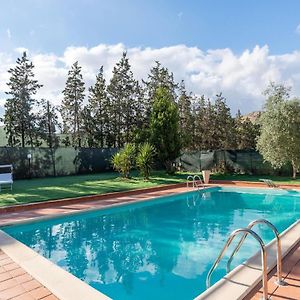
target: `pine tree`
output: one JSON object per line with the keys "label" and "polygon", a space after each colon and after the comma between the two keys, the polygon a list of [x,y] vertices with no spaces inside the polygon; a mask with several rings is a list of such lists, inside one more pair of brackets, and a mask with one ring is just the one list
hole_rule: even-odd
{"label": "pine tree", "polygon": [[133,74],[127,56],[126,52],[124,52],[122,58],[116,65],[113,70],[113,75],[107,88],[107,90],[110,102],[110,118],[113,147],[121,147],[132,140],[135,129],[136,128],[138,111],[139,106],[138,105],[139,94],[137,81],[133,78]]}
{"label": "pine tree", "polygon": [[182,143],[183,148],[188,149],[192,148],[193,132],[193,118],[191,110],[191,96],[187,94],[185,87],[184,81],[182,81],[179,88],[180,92],[178,100],[178,104],[180,123],[180,135]]}
{"label": "pine tree", "polygon": [[10,90],[6,93],[10,95],[5,104],[4,124],[9,146],[19,146],[24,147],[27,145],[34,146],[38,143],[36,127],[36,117],[32,111],[35,100],[31,97],[37,93],[38,89],[42,87],[34,77],[33,69],[34,67],[33,63],[29,61],[25,51],[22,57],[17,59],[16,63],[17,65],[13,68],[9,69],[10,77],[9,81],[7,84]]}
{"label": "pine tree", "polygon": [[206,118],[206,110],[207,106],[206,105],[206,101],[203,95],[200,97],[194,97],[194,104],[192,112],[194,121],[193,127],[194,127],[193,131],[193,135],[192,148],[196,150],[202,150],[206,149],[204,135],[211,134],[207,132],[208,130],[209,129],[205,127],[209,124],[205,124]]}
{"label": "pine tree", "polygon": [[40,108],[38,115],[38,130],[40,138],[45,141],[50,151],[50,160],[52,165],[53,171],[53,175],[56,176],[55,152],[59,144],[59,139],[56,132],[59,127],[59,123],[58,119],[57,108],[50,103],[51,102],[46,100],[42,99],[39,104]]}
{"label": "pine tree", "polygon": [[68,73],[68,77],[66,83],[65,89],[63,90],[64,98],[62,102],[61,109],[61,113],[63,121],[64,129],[63,127],[64,133],[71,133],[72,139],[72,147],[81,147],[82,133],[81,126],[82,128],[82,106],[84,98],[84,91],[85,89],[83,79],[82,80],[81,68],[78,64],[78,62],[75,62]]}
{"label": "pine tree", "polygon": [[208,150],[220,149],[219,148],[219,141],[217,133],[216,135],[216,130],[217,116],[215,106],[211,103],[210,99],[207,99],[204,109],[202,123],[201,127],[202,131],[202,141],[201,145],[202,145],[201,149]]}
{"label": "pine tree", "polygon": [[55,106],[51,104],[49,100],[46,100],[42,99],[39,104],[40,108],[38,113],[37,116],[38,130],[40,138],[45,141],[47,145],[50,149],[55,148],[57,148],[59,144],[59,139],[56,133],[59,127],[58,114],[57,115],[58,110]]}
{"label": "pine tree", "polygon": [[87,135],[87,138],[89,147],[102,147],[107,146],[109,138],[110,130],[110,123],[109,116],[110,106],[109,101],[106,90],[106,84],[105,79],[103,73],[103,65],[97,74],[96,79],[95,85],[89,88],[89,92],[88,103],[84,111],[83,125],[85,134]]}
{"label": "pine tree", "polygon": [[222,96],[222,92],[216,96],[215,105],[216,118],[215,129],[215,138],[217,142],[216,149],[236,149],[236,142],[235,125],[233,117],[231,116],[230,109],[226,103],[226,99]]}

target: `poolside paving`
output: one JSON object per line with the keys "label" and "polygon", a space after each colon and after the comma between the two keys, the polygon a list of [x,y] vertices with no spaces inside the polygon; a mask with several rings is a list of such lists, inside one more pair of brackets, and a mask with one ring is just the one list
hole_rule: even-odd
{"label": "poolside paving", "polygon": [[0,249],[0,300],[60,300],[53,295],[50,291],[31,276],[8,256]]}
{"label": "poolside paving", "polygon": [[[276,268],[272,270],[269,274],[268,287],[269,296],[271,300],[300,300],[300,242],[288,255],[288,256],[284,258],[282,268],[282,272],[283,278],[286,284],[285,286],[279,286],[275,284],[276,279]],[[251,294],[243,300],[260,300],[262,296],[262,290],[260,287],[261,283],[257,288],[255,288]]]}

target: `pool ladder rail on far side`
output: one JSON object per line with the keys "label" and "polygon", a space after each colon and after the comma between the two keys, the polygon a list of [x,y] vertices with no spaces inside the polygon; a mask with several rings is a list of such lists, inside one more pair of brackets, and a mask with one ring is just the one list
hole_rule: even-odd
{"label": "pool ladder rail on far side", "polygon": [[275,226],[267,220],[263,219],[258,219],[249,223],[249,225],[245,228],[236,229],[231,233],[224,246],[208,273],[206,280],[206,288],[209,288],[211,285],[211,276],[213,272],[216,268],[224,255],[226,251],[232,242],[238,234],[243,233],[242,237],[233,251],[227,263],[227,274],[230,270],[230,265],[233,259],[234,255],[238,252],[249,233],[259,244],[261,250],[262,270],[262,276],[263,298],[261,299],[268,300],[268,291],[267,266],[267,257],[266,248],[265,244],[261,238],[257,233],[252,230],[252,227],[257,224],[264,224],[268,226],[273,232],[276,238],[277,248],[277,279],[276,283],[279,285],[286,285],[282,278],[282,258],[281,243],[279,233]]}
{"label": "pool ladder rail on far side", "polygon": [[192,187],[195,188],[200,189],[199,182],[203,187],[203,181],[202,181],[200,176],[198,175],[193,175],[195,176],[190,175],[188,176],[187,177],[187,188],[188,188],[190,183],[192,183]]}

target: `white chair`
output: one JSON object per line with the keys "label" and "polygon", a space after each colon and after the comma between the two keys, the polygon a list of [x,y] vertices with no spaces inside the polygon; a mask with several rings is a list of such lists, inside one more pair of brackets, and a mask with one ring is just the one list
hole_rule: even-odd
{"label": "white chair", "polygon": [[2,185],[10,185],[10,189],[12,190],[13,180],[13,174],[12,176],[13,166],[11,165],[0,165],[0,172],[2,168],[10,171],[5,171],[4,173],[0,173],[0,192],[1,190]]}

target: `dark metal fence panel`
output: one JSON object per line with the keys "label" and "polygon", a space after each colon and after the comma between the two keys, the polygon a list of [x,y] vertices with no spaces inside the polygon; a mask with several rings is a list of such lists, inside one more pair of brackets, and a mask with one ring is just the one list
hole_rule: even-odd
{"label": "dark metal fence panel", "polygon": [[287,165],[279,169],[274,170],[270,164],[264,161],[262,156],[256,150],[214,150],[212,151],[201,151],[185,152],[178,158],[177,162],[182,170],[193,172],[196,172],[207,169],[219,172],[237,173],[259,175],[291,175],[291,166]]}
{"label": "dark metal fence panel", "polygon": [[[112,155],[119,150],[115,148],[77,148],[61,147],[54,150],[47,148],[22,148],[0,147],[0,164],[12,164],[14,169],[14,178],[24,178],[35,177],[56,176],[91,173],[110,171],[112,167],[110,162]],[[265,175],[291,175],[291,166],[288,165],[278,170],[274,170],[269,163],[264,162],[262,157],[256,150],[215,150],[211,151],[199,151],[185,152],[176,160],[181,169],[191,172],[197,172],[208,169],[220,172]],[[28,158],[28,154],[31,154],[31,159]]]}
{"label": "dark metal fence panel", "polygon": [[[93,148],[73,148],[61,147],[54,150],[47,148],[22,148],[0,147],[0,164],[12,164],[14,169],[14,178],[27,178],[34,177],[57,176],[88,173],[101,172],[112,170],[112,167],[110,162],[113,154],[118,150],[114,148],[103,149]],[[29,159],[28,155],[29,153],[31,157]]]}

